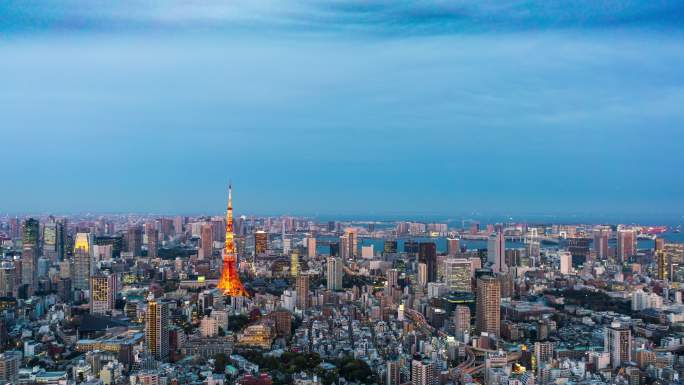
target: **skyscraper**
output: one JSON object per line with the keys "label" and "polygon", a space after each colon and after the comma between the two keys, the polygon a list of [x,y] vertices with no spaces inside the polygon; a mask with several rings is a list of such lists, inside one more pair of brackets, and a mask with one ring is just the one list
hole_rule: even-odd
{"label": "skyscraper", "polygon": [[38,258],[40,253],[38,245],[39,239],[39,223],[37,219],[29,218],[24,223],[22,229],[22,237],[23,247],[21,261],[21,283],[27,285],[33,290],[37,289],[37,270]]}
{"label": "skyscraper", "polygon": [[657,278],[660,280],[665,280],[669,279],[670,264],[668,260],[668,255],[662,250],[658,250],[655,252],[657,267]]}
{"label": "skyscraper", "polygon": [[626,261],[632,256],[636,255],[636,232],[632,229],[622,229],[618,230],[617,237],[617,248],[616,253],[617,261],[621,263]]}
{"label": "skyscraper", "polygon": [[259,256],[260,255],[266,255],[268,248],[268,234],[264,231],[260,230],[255,232],[254,236],[255,244],[255,255]]}
{"label": "skyscraper", "polygon": [[211,225],[206,223],[202,225],[200,231],[200,245],[198,253],[198,259],[203,260],[210,259],[212,255],[213,249],[213,231]]}
{"label": "skyscraper", "polygon": [[326,276],[327,280],[327,286],[328,290],[336,291],[342,289],[343,268],[343,262],[340,258],[332,257],[327,257],[327,272]]}
{"label": "skyscraper", "polygon": [[296,307],[302,310],[307,309],[309,305],[309,278],[308,274],[300,274],[296,279]]}
{"label": "skyscraper", "polygon": [[387,369],[385,385],[400,385],[400,368],[401,366],[398,360],[393,359],[387,361]]}
{"label": "skyscraper", "polygon": [[12,262],[2,262],[0,265],[0,296],[4,296],[13,297],[16,295],[16,268]]}
{"label": "skyscraper", "polygon": [[75,289],[88,290],[90,285],[91,267],[91,259],[87,248],[83,247],[77,247],[74,254],[73,275],[73,286]]}
{"label": "skyscraper", "polygon": [[444,280],[448,287],[449,291],[468,292],[472,292],[471,283],[471,271],[472,265],[470,260],[463,258],[450,258],[445,260],[445,275]]}
{"label": "skyscraper", "polygon": [[147,256],[150,258],[157,258],[157,254],[159,245],[159,231],[156,227],[155,223],[151,222],[145,224],[145,232],[147,239],[147,244],[148,252]]}
{"label": "skyscraper", "polygon": [[437,382],[437,376],[436,369],[431,361],[427,360],[414,359],[412,360],[411,371],[411,381],[412,385],[435,385]]}
{"label": "skyscraper", "polygon": [[476,306],[476,328],[478,333],[486,332],[492,335],[500,336],[500,311],[501,289],[499,280],[491,276],[482,276],[477,281]]}
{"label": "skyscraper", "polygon": [[447,254],[450,256],[457,256],[460,251],[460,240],[457,238],[447,238]]}
{"label": "skyscraper", "polygon": [[388,269],[386,273],[387,282],[387,286],[389,287],[393,287],[398,285],[399,271],[396,269]]}
{"label": "skyscraper", "polygon": [[570,252],[561,252],[560,255],[560,269],[559,269],[561,274],[565,275],[569,274],[572,266],[572,256]]}
{"label": "skyscraper", "polygon": [[383,246],[383,254],[387,255],[392,254],[396,254],[397,252],[397,241],[395,240],[385,240]]}
{"label": "skyscraper", "polygon": [[601,227],[597,228],[593,231],[593,249],[598,260],[602,260],[608,258],[608,246],[609,234],[610,230],[606,228]]}
{"label": "skyscraper", "polygon": [[344,259],[352,259],[358,257],[358,236],[356,228],[346,228],[344,234],[340,238],[340,256]]}
{"label": "skyscraper", "polygon": [[127,244],[128,246],[127,251],[135,256],[140,256],[142,249],[142,229],[139,225],[135,225],[129,227],[127,231]]}
{"label": "skyscraper", "polygon": [[462,305],[458,305],[454,311],[454,324],[455,336],[459,341],[467,343],[467,339],[469,338],[471,317],[470,308],[467,306]]}
{"label": "skyscraper", "polygon": [[419,245],[419,262],[425,263],[427,267],[427,282],[437,282],[437,263],[436,244],[433,242],[421,242]]}
{"label": "skyscraper", "polygon": [[610,357],[610,361],[613,368],[617,368],[631,361],[631,332],[629,328],[620,324],[619,322],[613,322],[611,325],[605,328],[605,334],[604,347],[605,351],[609,353]]}
{"label": "skyscraper", "polygon": [[503,232],[497,232],[491,234],[488,240],[487,253],[487,260],[492,266],[493,273],[507,272],[508,268],[505,262],[505,238]]}
{"label": "skyscraper", "polygon": [[145,315],[145,339],[148,352],[153,355],[155,359],[163,361],[167,359],[169,354],[169,307],[167,303],[155,300],[152,296],[149,297],[147,311]]}
{"label": "skyscraper", "polygon": [[290,256],[290,270],[291,276],[296,277],[298,276],[300,271],[299,262],[299,254],[296,252],[292,252]]}
{"label": "skyscraper", "polygon": [[316,252],[316,239],[313,235],[306,238],[307,242],[307,256],[310,258],[315,258],[317,253]]}
{"label": "skyscraper", "polygon": [[108,275],[97,275],[90,278],[90,310],[91,314],[98,314],[103,315],[112,312],[115,307],[117,287],[117,278],[115,274]]}

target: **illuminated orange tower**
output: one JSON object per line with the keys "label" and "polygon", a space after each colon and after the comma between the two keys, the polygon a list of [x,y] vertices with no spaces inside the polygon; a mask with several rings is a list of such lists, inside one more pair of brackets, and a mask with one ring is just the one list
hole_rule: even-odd
{"label": "illuminated orange tower", "polygon": [[228,203],[226,221],[226,234],[225,245],[223,255],[223,267],[221,277],[218,284],[218,288],[222,290],[225,296],[237,297],[241,296],[245,297],[249,296],[240,279],[237,269],[237,262],[236,249],[234,240],[233,227],[232,192],[231,186],[229,186]]}

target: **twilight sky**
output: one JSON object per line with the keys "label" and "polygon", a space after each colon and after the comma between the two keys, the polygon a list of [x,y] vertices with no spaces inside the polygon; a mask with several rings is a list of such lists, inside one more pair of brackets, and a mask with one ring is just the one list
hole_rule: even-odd
{"label": "twilight sky", "polygon": [[224,209],[228,179],[234,182],[237,211],[259,214],[422,214],[465,215],[472,212],[513,215],[529,214],[658,215],[682,218],[684,205],[684,1],[424,0],[420,1],[318,0],[147,1],[5,0],[0,3],[0,142],[3,160],[0,212],[58,212],[220,213]]}

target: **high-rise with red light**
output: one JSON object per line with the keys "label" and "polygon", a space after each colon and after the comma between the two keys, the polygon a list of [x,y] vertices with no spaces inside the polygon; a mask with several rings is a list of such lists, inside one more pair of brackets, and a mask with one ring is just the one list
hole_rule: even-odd
{"label": "high-rise with red light", "polygon": [[226,221],[226,236],[223,257],[223,270],[217,287],[227,296],[236,297],[242,296],[247,298],[248,294],[241,281],[237,269],[237,254],[234,240],[233,225],[232,196],[232,189],[229,185],[228,203]]}

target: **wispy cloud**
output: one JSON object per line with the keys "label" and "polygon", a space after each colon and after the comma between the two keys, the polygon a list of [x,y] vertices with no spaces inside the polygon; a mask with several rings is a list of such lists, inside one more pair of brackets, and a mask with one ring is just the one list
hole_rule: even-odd
{"label": "wispy cloud", "polygon": [[365,32],[389,34],[404,33],[410,34],[425,33],[435,34],[587,28],[642,28],[662,30],[681,30],[684,18],[684,2],[680,0],[658,0],[648,1],[626,0],[572,0],[568,1],[552,0],[417,0],[407,1],[385,0],[269,0],[252,1],[244,0],[220,1],[216,0],[196,1],[162,0],[148,1],[124,0],[115,2],[91,0],[4,0],[0,5],[0,31],[7,32],[73,31],[158,32],[200,29],[225,30],[248,29],[314,31],[356,30]]}

